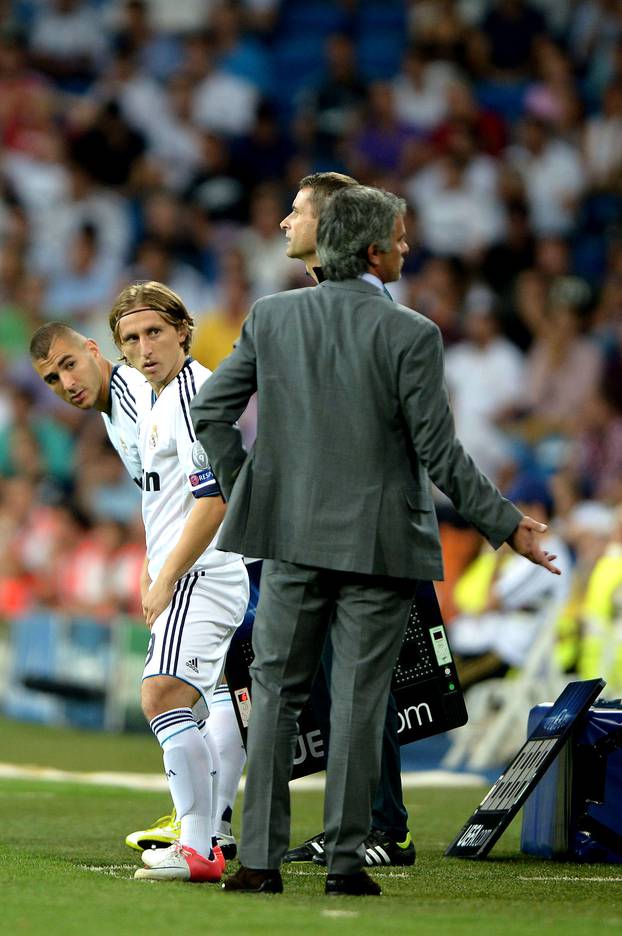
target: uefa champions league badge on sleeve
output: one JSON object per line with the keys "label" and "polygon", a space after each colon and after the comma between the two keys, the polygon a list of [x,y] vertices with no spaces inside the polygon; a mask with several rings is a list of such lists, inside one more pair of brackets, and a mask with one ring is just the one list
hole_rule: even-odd
{"label": "uefa champions league badge on sleeve", "polygon": [[192,447],[192,453],[191,455],[193,464],[199,469],[208,467],[208,460],[207,455],[203,447],[199,441],[195,441]]}
{"label": "uefa champions league badge on sleeve", "polygon": [[193,473],[189,477],[189,481],[192,487],[197,487],[208,482],[215,482],[214,476],[210,468],[208,466],[206,469]]}

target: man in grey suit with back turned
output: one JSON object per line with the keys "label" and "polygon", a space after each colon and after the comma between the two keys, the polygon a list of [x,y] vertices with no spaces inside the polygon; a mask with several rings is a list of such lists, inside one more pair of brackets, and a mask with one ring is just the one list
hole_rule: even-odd
{"label": "man in grey suit with back turned", "polygon": [[[429,485],[430,478],[496,548],[507,540],[515,550],[556,573],[553,559],[537,544],[544,525],[524,516],[482,475],[456,438],[443,379],[442,341],[437,326],[422,316],[392,302],[383,292],[384,283],[398,279],[405,254],[404,202],[388,192],[354,185],[334,194],[322,211],[317,234],[318,253],[326,279],[321,285],[266,297],[254,303],[235,349],[200,390],[192,403],[192,418],[229,506],[219,539],[219,548],[265,557],[253,642],[253,703],[248,736],[248,764],[239,870],[224,883],[225,891],[281,892],[280,865],[289,843],[290,802],[288,785],[295,748],[298,716],[310,690],[329,628],[332,645],[331,723],[324,812],[328,894],[378,895],[381,889],[362,869],[373,798],[378,782],[382,732],[391,678],[418,580],[442,579],[441,549]],[[234,424],[256,389],[258,402],[258,432],[253,450],[247,455]]]}

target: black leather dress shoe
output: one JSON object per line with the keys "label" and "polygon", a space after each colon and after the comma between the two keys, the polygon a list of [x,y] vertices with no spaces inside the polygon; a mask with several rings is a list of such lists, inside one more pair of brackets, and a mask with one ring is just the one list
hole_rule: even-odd
{"label": "black leather dress shoe", "polygon": [[252,893],[282,893],[283,885],[280,871],[272,869],[252,869],[240,866],[236,873],[226,879],[222,885],[222,890]]}
{"label": "black leather dress shoe", "polygon": [[361,870],[360,872],[345,875],[339,874],[328,874],[326,879],[325,892],[328,895],[373,896],[381,895],[382,892],[380,887],[365,871]]}

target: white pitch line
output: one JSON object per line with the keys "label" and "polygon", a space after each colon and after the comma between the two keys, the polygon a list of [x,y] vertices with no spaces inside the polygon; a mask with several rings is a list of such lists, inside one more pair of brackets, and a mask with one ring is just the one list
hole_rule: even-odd
{"label": "white pitch line", "polygon": [[[379,873],[383,878],[406,878],[411,876],[406,872],[401,872],[389,870],[388,866],[376,865],[370,866],[366,865],[364,869],[372,871],[374,874]],[[317,866],[317,871],[309,871],[290,868],[287,864],[282,870],[289,874],[296,876],[305,876],[318,877],[321,873],[325,873],[325,868],[322,866]]]}
{"label": "white pitch line", "polygon": [[127,873],[134,871],[134,867],[127,865],[108,865],[104,866],[88,865],[79,865],[79,869],[87,871],[104,874],[104,875],[118,878],[125,877]]}
{"label": "white pitch line", "polygon": [[[0,779],[30,780],[75,783],[90,785],[119,787],[144,791],[167,792],[168,786],[165,777],[161,774],[110,772],[82,772],[61,770],[56,768],[0,763]],[[472,787],[486,785],[485,777],[475,774],[453,773],[449,771],[436,770],[406,773],[402,775],[402,786],[407,789],[423,787]],[[321,773],[292,781],[292,789],[298,791],[324,791],[325,775]],[[239,788],[243,791],[245,778],[243,777]]]}
{"label": "white pitch line", "polygon": [[552,882],[622,882],[622,877],[598,877],[576,876],[518,876],[518,879],[524,881]]}
{"label": "white pitch line", "polygon": [[111,772],[76,772],[44,767],[0,763],[0,778],[5,779],[31,780],[75,783],[80,784],[104,786],[113,786],[148,791],[165,791],[169,789],[164,774],[150,774]]}

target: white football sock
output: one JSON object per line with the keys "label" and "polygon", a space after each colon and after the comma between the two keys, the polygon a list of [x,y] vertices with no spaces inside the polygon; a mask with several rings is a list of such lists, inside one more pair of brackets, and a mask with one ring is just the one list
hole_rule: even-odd
{"label": "white football sock", "polygon": [[215,690],[210,710],[209,727],[210,735],[217,747],[220,757],[220,765],[215,828],[216,834],[231,835],[231,815],[243,769],[246,762],[246,754],[235,715],[234,707],[228,687],[223,684]]}
{"label": "white football sock", "polygon": [[179,708],[162,713],[151,720],[150,725],[162,748],[165,772],[173,801],[181,827],[180,840],[182,844],[193,848],[208,859],[212,857],[211,846],[213,830],[212,803],[212,759],[209,747],[204,742],[190,708]]}
{"label": "white football sock", "polygon": [[215,845],[218,826],[218,821],[217,814],[219,794],[221,770],[221,762],[220,755],[217,744],[211,733],[211,718],[206,724],[205,728],[202,733],[203,739],[209,750],[213,765],[212,772],[212,826],[214,838]]}

